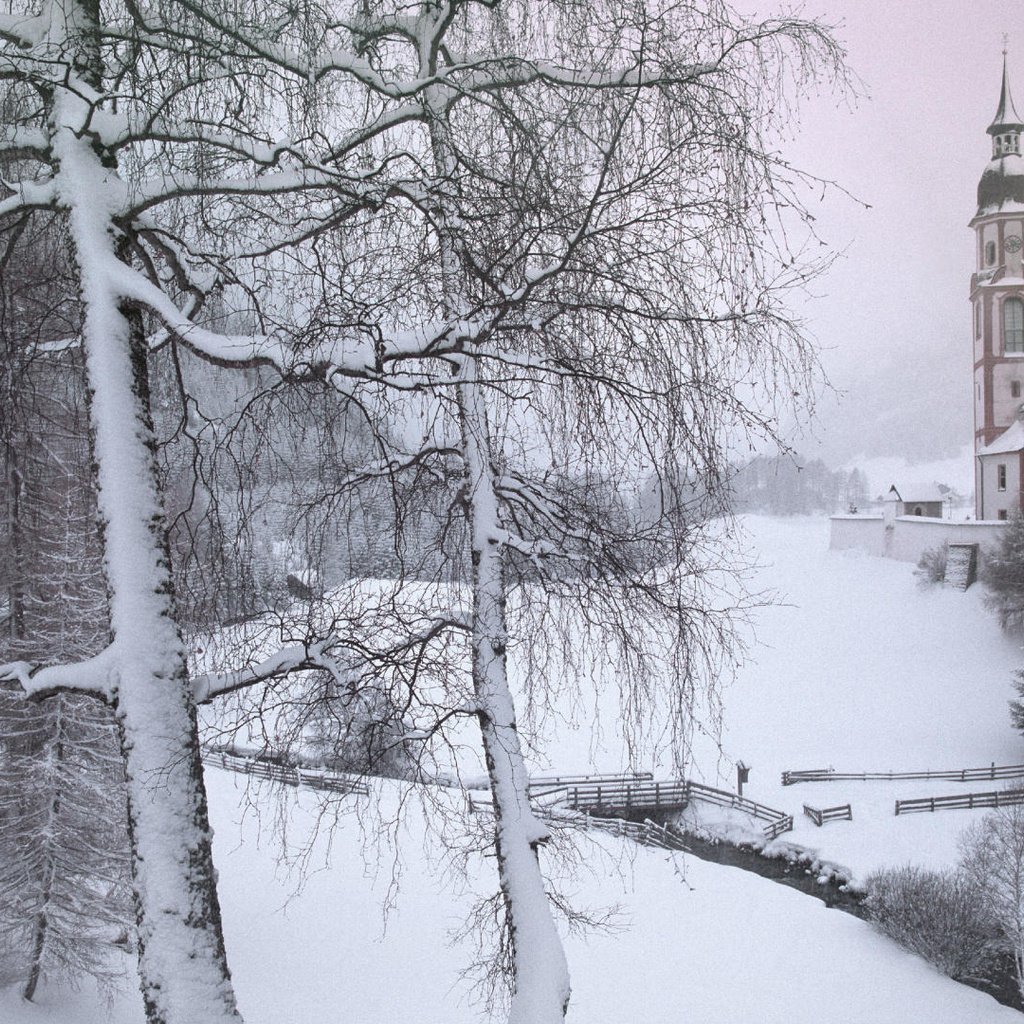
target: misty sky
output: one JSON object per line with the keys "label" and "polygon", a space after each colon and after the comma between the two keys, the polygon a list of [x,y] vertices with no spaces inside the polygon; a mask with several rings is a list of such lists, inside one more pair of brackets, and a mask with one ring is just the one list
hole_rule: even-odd
{"label": "misty sky", "polygon": [[[859,455],[905,455],[915,461],[944,457],[972,442],[969,277],[972,271],[973,233],[966,226],[975,212],[976,186],[991,152],[986,130],[998,104],[1004,31],[1008,33],[1011,80],[1018,108],[1024,111],[1024,4],[990,0],[810,0],[801,12],[835,24],[863,93],[846,105],[827,95],[803,104],[802,131],[786,152],[797,166],[839,183],[871,207],[867,210],[833,190],[812,207],[821,236],[846,253],[815,287],[819,297],[803,311],[823,351],[823,363],[834,386],[846,393],[841,402],[822,400],[814,436],[797,441],[799,450],[837,464]],[[743,0],[742,8],[769,17],[784,8],[774,0]]]}

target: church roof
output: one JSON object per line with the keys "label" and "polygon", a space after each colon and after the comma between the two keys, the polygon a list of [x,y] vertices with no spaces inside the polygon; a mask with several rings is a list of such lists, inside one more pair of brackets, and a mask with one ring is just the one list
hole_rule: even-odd
{"label": "church roof", "polygon": [[1004,49],[1001,88],[998,107],[992,123],[986,131],[993,137],[993,155],[982,175],[978,185],[978,216],[1024,209],[1024,159],[1021,154],[1020,136],[1024,129],[1024,123],[1016,110],[1011,93],[1006,53]]}
{"label": "church roof", "polygon": [[978,216],[990,213],[1016,211],[1024,209],[1024,158],[1019,154],[1006,154],[990,161],[982,175],[978,187]]}
{"label": "church roof", "polygon": [[1018,419],[988,445],[980,449],[978,453],[981,456],[1013,453],[1024,449],[1024,422]]}
{"label": "church roof", "polygon": [[1008,73],[1006,54],[1004,49],[1003,60],[1003,68],[1001,90],[998,109],[992,123],[987,130],[989,134],[994,135],[1010,129],[1024,130],[1024,123],[1015,109],[1010,88]]}

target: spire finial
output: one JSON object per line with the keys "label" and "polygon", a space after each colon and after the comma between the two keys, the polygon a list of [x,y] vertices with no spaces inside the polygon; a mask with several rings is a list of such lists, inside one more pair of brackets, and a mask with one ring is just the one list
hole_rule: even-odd
{"label": "spire finial", "polygon": [[[1001,88],[998,108],[993,122],[988,129],[988,133],[994,137],[1005,134],[1009,128],[1018,133],[1024,128],[1024,123],[1014,107],[1010,91],[1008,64],[1008,34],[1004,34],[1003,41],[1003,62]],[[997,147],[998,151],[994,152],[995,156],[1003,155],[1003,150]],[[1020,152],[1015,147],[1014,152]]]}

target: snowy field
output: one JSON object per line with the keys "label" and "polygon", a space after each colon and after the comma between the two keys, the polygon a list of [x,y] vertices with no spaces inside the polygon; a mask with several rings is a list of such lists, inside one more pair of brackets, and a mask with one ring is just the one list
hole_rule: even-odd
{"label": "snowy field", "polygon": [[[920,588],[909,564],[847,552],[828,552],[828,520],[758,520],[749,521],[751,535],[765,563],[764,576],[785,603],[761,611],[757,631],[761,644],[726,697],[725,752],[753,767],[745,795],[793,814],[796,828],[788,837],[852,868],[859,877],[878,865],[915,862],[934,866],[956,860],[959,831],[978,819],[980,812],[956,811],[894,816],[895,799],[1001,789],[1004,783],[942,781],[818,783],[781,787],[781,770],[831,768],[844,772],[937,770],[1024,763],[1024,738],[1010,727],[1008,707],[1014,670],[1024,665],[1020,639],[1006,638],[985,606],[980,585],[962,593],[940,587]],[[802,812],[803,802],[819,808],[850,802],[855,820],[817,828]]]}
{"label": "snowy field", "polygon": [[[725,693],[721,750],[711,737],[696,740],[691,777],[733,790],[736,760],[753,768],[743,795],[793,815],[796,829],[784,836],[850,868],[858,878],[881,865],[914,862],[935,866],[956,860],[958,833],[979,817],[979,812],[960,811],[894,816],[895,799],[1002,789],[1003,783],[941,781],[820,783],[781,786],[782,770],[833,768],[841,772],[942,770],[1024,763],[1024,739],[1010,727],[1007,705],[1014,669],[1024,666],[1021,640],[1003,636],[977,585],[965,593],[938,587],[920,588],[910,564],[848,552],[828,551],[828,519],[746,517],[746,543],[761,565],[750,582],[751,589],[775,591],[776,604],[755,611],[747,658]],[[607,732],[597,741],[589,720],[554,728],[534,759],[538,769],[617,771],[623,767],[622,747]],[[851,803],[854,819],[816,827],[802,812],[803,803],[819,808]],[[671,770],[664,750],[654,765],[662,774]],[[607,711],[614,701],[599,701]]]}
{"label": "snowy field", "polygon": [[[746,795],[794,814],[797,831],[786,836],[864,874],[879,863],[946,863],[956,858],[957,835],[979,812],[893,816],[894,798],[967,791],[958,782],[779,785],[782,769],[834,767],[839,770],[954,768],[1024,762],[1024,740],[1010,729],[1006,707],[1013,670],[1024,661],[1018,643],[1005,639],[982,604],[980,587],[965,593],[918,589],[910,565],[827,550],[827,520],[749,520],[746,526],[762,562],[758,584],[775,589],[782,603],[756,613],[757,646],[726,694],[723,748],[698,743],[702,778],[731,785],[736,758],[753,766]],[[208,778],[229,954],[243,1011],[249,1024],[310,1024],[338,1020],[360,1024],[461,1024],[488,1019],[461,975],[478,954],[471,938],[453,938],[478,896],[494,889],[493,859],[473,853],[460,857],[454,831],[439,837],[426,824],[439,816],[410,798],[400,827],[384,824],[403,795],[393,784],[380,784],[381,819],[364,798],[346,798],[358,814],[342,816],[329,851],[323,834],[310,851],[301,890],[298,869],[281,861],[274,830],[284,826],[292,854],[308,841],[315,818],[315,795],[291,792],[242,815],[241,777],[210,770]],[[578,837],[580,867],[556,866],[556,881],[577,906],[614,912],[611,929],[567,939],[574,990],[569,1019],[592,1024],[637,1020],[705,1024],[882,1024],[909,1021],[973,1024],[1021,1019],[986,996],[950,981],[853,918],[788,888],[742,871],[640,847],[609,837]],[[2,1024],[142,1024],[141,1004],[132,993],[117,995],[109,1007],[88,988],[76,993],[48,990],[35,1006],[20,1004],[10,991],[0,997]],[[598,741],[583,714],[548,738],[534,757],[539,768],[621,768],[617,744]],[[851,801],[855,820],[816,828],[800,812],[803,801],[820,807]],[[461,815],[459,798],[439,796]],[[379,865],[370,854],[382,847],[389,852]],[[392,904],[385,926],[381,905]]]}

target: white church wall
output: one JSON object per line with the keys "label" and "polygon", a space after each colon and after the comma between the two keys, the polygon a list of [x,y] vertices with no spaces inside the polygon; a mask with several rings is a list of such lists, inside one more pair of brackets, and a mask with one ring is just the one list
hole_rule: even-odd
{"label": "white church wall", "polygon": [[882,515],[856,515],[850,514],[832,516],[830,522],[830,550],[846,550],[857,549],[865,551],[870,554],[880,556],[884,554],[884,543],[885,533]]}
{"label": "white church wall", "polygon": [[946,543],[977,543],[984,549],[996,545],[1006,523],[989,521],[957,521],[910,516],[896,517],[887,531],[882,515],[839,515],[831,517],[830,550],[860,549],[871,555],[883,556],[902,561],[916,563],[924,552]]}
{"label": "white church wall", "polygon": [[[981,512],[986,520],[999,520],[1001,511],[1008,515],[1017,508],[1021,491],[1020,468],[1020,457],[1015,451],[1001,456],[993,455],[984,457],[978,460],[980,464],[980,488],[978,492],[982,497],[982,505]],[[1000,487],[1000,466],[1004,467],[1003,487]]]}
{"label": "white church wall", "polygon": [[[1011,423],[1015,420],[1018,410],[1024,402],[1021,386],[1024,386],[1024,353],[1017,355],[1008,355],[1006,359],[1013,359],[1009,362],[1000,363],[993,367],[993,412],[996,423]],[[1019,386],[1017,396],[1013,395],[1012,381],[1017,381]]]}

